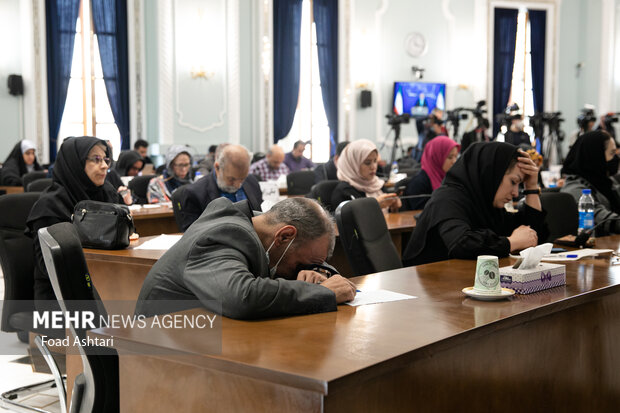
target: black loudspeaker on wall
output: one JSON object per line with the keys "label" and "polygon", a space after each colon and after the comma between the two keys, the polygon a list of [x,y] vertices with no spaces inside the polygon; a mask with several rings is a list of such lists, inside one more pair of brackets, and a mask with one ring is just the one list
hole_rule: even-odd
{"label": "black loudspeaker on wall", "polygon": [[371,106],[372,96],[371,91],[369,90],[362,90],[361,93],[361,106],[362,108],[366,108]]}
{"label": "black loudspeaker on wall", "polygon": [[8,76],[7,85],[8,83],[9,94],[14,96],[18,96],[23,95],[24,91],[23,83],[23,79],[21,75],[12,74]]}

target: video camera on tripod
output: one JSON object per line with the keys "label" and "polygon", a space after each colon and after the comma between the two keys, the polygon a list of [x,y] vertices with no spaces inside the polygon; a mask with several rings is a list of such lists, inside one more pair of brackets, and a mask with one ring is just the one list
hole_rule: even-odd
{"label": "video camera on tripod", "polygon": [[394,126],[399,125],[405,123],[405,124],[409,123],[411,117],[408,113],[404,113],[399,115],[394,114],[390,114],[386,115],[387,120],[388,118],[388,123],[390,126]]}
{"label": "video camera on tripod", "polygon": [[529,118],[529,124],[533,129],[535,137],[542,140],[544,133],[544,129],[545,123],[548,127],[550,133],[554,132],[557,133],[558,140],[562,141],[564,137],[562,133],[560,133],[560,123],[565,120],[561,117],[561,112],[538,112]]}
{"label": "video camera on tripod", "polygon": [[[447,121],[453,125],[453,137],[456,139],[458,136],[459,122],[468,118],[468,114],[470,113],[476,118],[477,122],[477,128],[484,124],[484,115],[486,114],[486,110],[484,107],[486,103],[485,99],[477,102],[476,108],[467,108],[459,107],[447,112]],[[463,113],[464,112],[468,112],[469,113]]]}
{"label": "video camera on tripod", "polygon": [[510,106],[505,109],[504,113],[496,114],[495,119],[501,128],[501,126],[505,126],[510,129],[513,120],[520,119],[522,118],[522,114],[518,112],[520,108],[516,103]]}

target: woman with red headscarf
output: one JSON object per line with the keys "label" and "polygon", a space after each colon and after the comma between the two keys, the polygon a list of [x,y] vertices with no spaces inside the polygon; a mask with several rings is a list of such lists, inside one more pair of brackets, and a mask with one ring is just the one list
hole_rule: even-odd
{"label": "woman with red headscarf", "polygon": [[407,209],[412,210],[423,209],[433,191],[440,187],[443,180],[446,174],[456,161],[461,146],[447,136],[438,136],[429,142],[424,149],[421,161],[421,171],[408,184],[404,194],[405,196],[412,195],[430,195],[427,197],[413,198],[405,199],[405,205]]}

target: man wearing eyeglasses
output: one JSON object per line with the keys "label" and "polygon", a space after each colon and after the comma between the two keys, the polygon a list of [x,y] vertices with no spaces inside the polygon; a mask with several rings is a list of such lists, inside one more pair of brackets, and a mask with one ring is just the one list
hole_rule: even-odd
{"label": "man wearing eyeglasses", "polygon": [[180,201],[181,207],[178,212],[181,218],[180,223],[180,231],[185,231],[193,222],[197,220],[211,201],[220,197],[225,197],[235,203],[247,199],[252,210],[261,211],[261,205],[263,201],[262,194],[258,181],[253,175],[248,175],[250,164],[250,156],[248,150],[240,145],[227,145],[216,152],[216,158],[212,172],[203,178],[188,186]]}

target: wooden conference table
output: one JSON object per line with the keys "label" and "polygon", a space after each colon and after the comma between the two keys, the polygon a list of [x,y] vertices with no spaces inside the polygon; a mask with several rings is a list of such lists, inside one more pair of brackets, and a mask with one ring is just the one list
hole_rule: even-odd
{"label": "wooden conference table", "polygon": [[17,193],[22,193],[24,192],[24,188],[21,186],[0,186],[0,193],[12,194]]}
{"label": "wooden conference table", "polygon": [[[128,249],[120,250],[106,250],[84,249],[85,255],[89,269],[93,278],[98,280],[96,286],[100,290],[110,291],[112,296],[105,299],[136,299],[143,282],[152,265],[162,256],[165,251],[159,250],[139,250],[135,248],[153,237],[141,237],[137,243],[132,243]],[[414,216],[418,211],[409,211],[393,214],[386,214],[386,221],[393,240],[399,252],[402,244],[402,238],[411,232],[415,226],[415,220]],[[351,275],[344,251],[338,241],[330,263],[340,270],[343,275]],[[137,228],[139,223],[159,220],[157,210],[146,210],[153,215],[143,215],[143,219],[134,216]],[[179,230],[169,232],[174,234]]]}
{"label": "wooden conference table", "polygon": [[[114,347],[120,351],[120,394],[122,411],[407,411],[617,411],[620,400],[620,270],[614,258],[602,257],[567,263],[567,285],[528,295],[518,295],[502,301],[484,302],[467,298],[460,289],[473,284],[475,261],[452,260],[354,278],[361,290],[382,289],[413,295],[416,299],[356,307],[340,306],[336,312],[258,321],[222,320],[222,354],[210,355],[201,353],[202,331],[192,335],[159,334],[151,337],[144,330],[100,329],[89,333],[100,338],[114,337]],[[184,354],[152,355],[133,355],[153,346],[170,349],[186,348]],[[597,239],[597,248],[609,247],[618,250],[620,236]],[[510,265],[515,259],[504,258],[499,265]]]}
{"label": "wooden conference table", "polygon": [[131,214],[132,214],[136,231],[141,237],[152,236],[156,235],[178,233],[179,229],[177,225],[172,207],[169,205],[164,205],[155,204],[151,205],[143,206],[139,209],[131,209]]}

